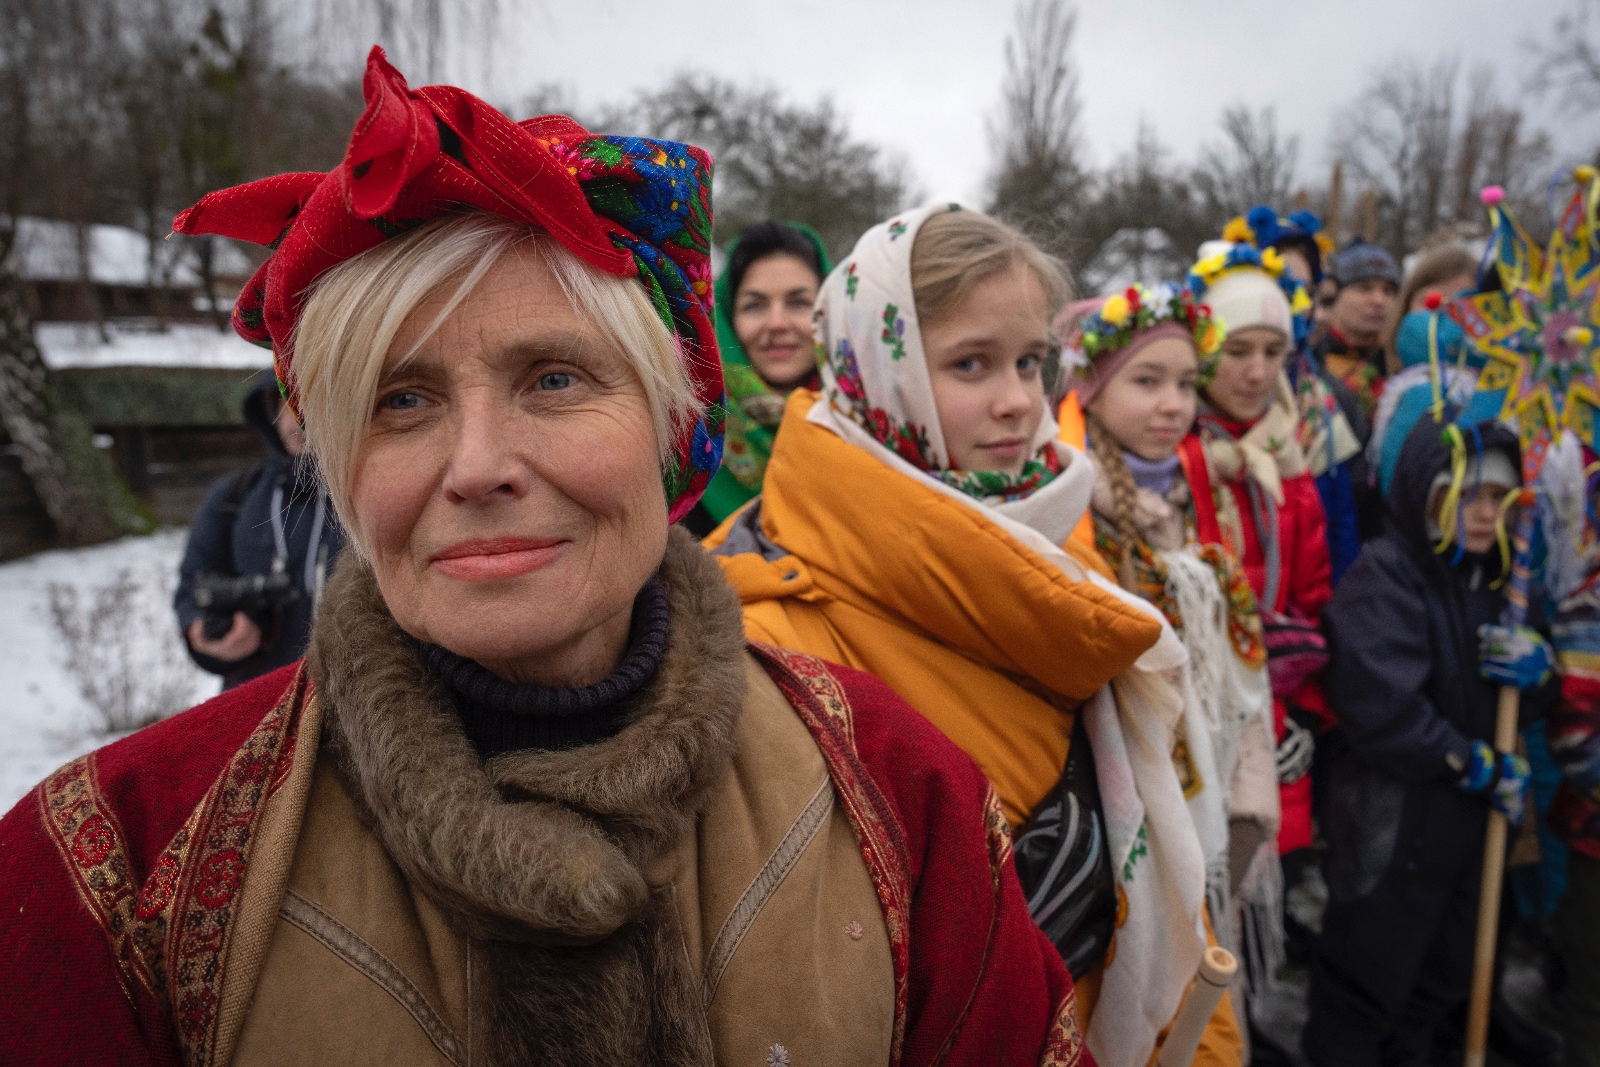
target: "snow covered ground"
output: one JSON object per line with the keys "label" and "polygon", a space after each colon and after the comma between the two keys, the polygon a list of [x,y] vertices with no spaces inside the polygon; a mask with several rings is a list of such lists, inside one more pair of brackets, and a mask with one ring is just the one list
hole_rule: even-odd
{"label": "snow covered ground", "polygon": [[[52,769],[120,735],[106,730],[89,698],[82,692],[81,677],[66,665],[73,645],[52,621],[51,586],[73,591],[85,630],[97,624],[106,631],[85,650],[101,664],[87,673],[102,684],[128,675],[136,680],[138,699],[158,699],[174,712],[212,695],[221,687],[217,679],[192,666],[182,647],[170,603],[186,530],[168,529],[146,537],[133,537],[86,549],[45,552],[0,566],[0,811],[7,810]],[[129,580],[128,594],[121,606],[108,611],[108,594],[124,572]],[[137,668],[123,673],[120,664]]]}

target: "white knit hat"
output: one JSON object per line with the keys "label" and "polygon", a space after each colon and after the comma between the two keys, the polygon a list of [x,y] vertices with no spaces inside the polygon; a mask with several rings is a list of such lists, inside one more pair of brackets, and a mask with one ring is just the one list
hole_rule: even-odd
{"label": "white knit hat", "polygon": [[1294,336],[1293,318],[1289,302],[1276,280],[1260,269],[1241,268],[1231,270],[1217,278],[1205,295],[1205,301],[1215,317],[1220,318],[1230,335],[1251,327],[1266,327],[1279,331],[1290,341]]}

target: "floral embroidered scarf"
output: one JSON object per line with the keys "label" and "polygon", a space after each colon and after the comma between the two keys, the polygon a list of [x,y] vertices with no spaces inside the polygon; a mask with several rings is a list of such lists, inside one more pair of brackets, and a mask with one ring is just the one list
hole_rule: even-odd
{"label": "floral embroidered scarf", "polygon": [[849,256],[829,275],[819,294],[816,323],[823,396],[833,410],[866,430],[876,441],[919,470],[969,496],[993,504],[1024,499],[1049,483],[1063,468],[1053,443],[1058,429],[1047,411],[1033,440],[1033,455],[1020,475],[953,469],[940,426],[913,297],[910,256],[919,226],[934,214],[964,209],[959,204],[938,204],[902,213],[864,233]]}

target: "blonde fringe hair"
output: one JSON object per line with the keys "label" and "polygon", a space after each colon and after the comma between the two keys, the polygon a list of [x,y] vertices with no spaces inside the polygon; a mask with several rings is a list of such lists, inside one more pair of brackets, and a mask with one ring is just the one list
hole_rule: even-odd
{"label": "blonde fringe hair", "polygon": [[[662,322],[641,282],[605,273],[586,264],[545,233],[527,225],[482,211],[437,219],[402,237],[389,240],[329,270],[313,284],[295,333],[293,366],[309,450],[318,464],[335,507],[358,550],[366,551],[351,500],[357,456],[375,408],[378,387],[387,368],[405,365],[503,257],[514,250],[529,251],[543,261],[574,308],[591,319],[603,338],[621,353],[644,387],[663,464],[668,462],[680,429],[700,413],[675,337]],[[407,320],[430,299],[443,292],[450,294],[408,351],[392,352],[395,341]]]}
{"label": "blonde fringe hair", "polygon": [[973,286],[1020,263],[1033,271],[1046,293],[1045,315],[1048,320],[1071,299],[1071,284],[1065,266],[1055,257],[1043,251],[1022,232],[983,213],[970,210],[955,210],[931,215],[918,230],[911,256],[912,288],[918,319],[925,324],[935,322],[953,311]]}

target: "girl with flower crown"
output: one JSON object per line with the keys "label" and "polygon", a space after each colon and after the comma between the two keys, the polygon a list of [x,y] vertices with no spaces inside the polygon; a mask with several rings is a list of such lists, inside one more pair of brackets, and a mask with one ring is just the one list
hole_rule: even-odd
{"label": "girl with flower crown", "polygon": [[[870,671],[883,679],[977,761],[997,790],[994,817],[1011,825],[1017,865],[1034,918],[1056,944],[1074,975],[1088,1047],[1101,1067],[1143,1067],[1173,1017],[1205,947],[1203,853],[1169,754],[1181,707],[1182,646],[1156,609],[1117,586],[1091,548],[1068,539],[1088,510],[1094,471],[1083,453],[1060,442],[1046,403],[1041,371],[1052,347],[1051,320],[1067,292],[1061,269],[1021,234],[977,212],[938,205],[902,214],[868,231],[823,285],[816,310],[823,388],[791,393],[759,499],[708,538],[742,599],[748,636]],[[1226,1000],[1208,1029],[1197,1064],[1237,1064],[1242,1043]]]}
{"label": "girl with flower crown", "polygon": [[1098,469],[1092,500],[1092,538],[1123,586],[1159,607],[1190,653],[1184,712],[1176,732],[1172,757],[1205,852],[1209,911],[1225,942],[1236,947],[1234,892],[1243,885],[1244,918],[1251,926],[1273,929],[1280,902],[1273,842],[1279,819],[1266,656],[1255,598],[1237,560],[1223,547],[1213,528],[1206,539],[1196,521],[1196,496],[1208,500],[1211,486],[1199,444],[1192,434],[1199,385],[1213,372],[1225,330],[1187,290],[1165,284],[1152,290],[1137,286],[1102,300],[1086,301],[1063,312],[1056,322],[1072,372],[1062,422],[1070,427],[1086,420],[1087,445]]}

